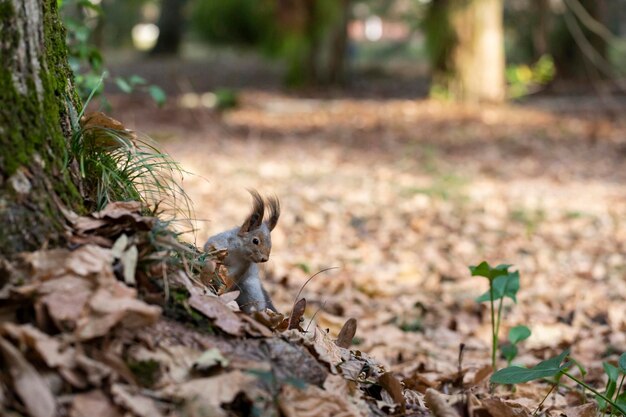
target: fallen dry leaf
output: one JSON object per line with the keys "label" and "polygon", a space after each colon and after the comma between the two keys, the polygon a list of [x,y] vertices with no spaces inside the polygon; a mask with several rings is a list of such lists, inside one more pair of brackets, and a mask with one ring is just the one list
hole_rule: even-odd
{"label": "fallen dry leaf", "polygon": [[400,412],[404,413],[406,402],[405,398],[403,394],[403,389],[402,385],[398,379],[390,372],[386,372],[377,379],[379,383],[391,396],[391,397],[396,404],[401,404]]}
{"label": "fallen dry leaf", "polygon": [[122,415],[117,408],[101,390],[94,390],[89,392],[76,395],[73,397],[69,413],[69,417],[122,417]]}
{"label": "fallen dry leaf", "polygon": [[131,387],[120,384],[113,384],[111,387],[111,393],[116,404],[125,409],[130,411],[135,415],[141,417],[161,417],[163,415],[157,407],[152,399],[148,397],[134,393]]}
{"label": "fallen dry leaf", "polygon": [[306,306],[306,299],[302,298],[296,302],[293,306],[289,319],[287,329],[297,329],[303,316],[305,312]]}
{"label": "fallen dry leaf", "polygon": [[337,346],[347,349],[349,349],[352,344],[352,341],[356,333],[357,327],[357,321],[353,318],[349,318],[339,332],[336,342]]}
{"label": "fallen dry leaf", "polygon": [[197,294],[192,294],[188,301],[190,306],[197,310],[209,318],[214,320],[214,324],[225,332],[235,336],[241,336],[243,333],[243,324],[240,318],[227,306],[217,297]]}
{"label": "fallen dry leaf", "polygon": [[288,417],[358,417],[362,416],[361,411],[344,396],[323,390],[318,387],[311,385],[307,385],[306,388],[301,390],[289,384],[285,384],[281,389],[279,397],[279,405],[282,412]]}
{"label": "fallen dry leaf", "polygon": [[13,388],[22,401],[31,417],[54,417],[56,413],[56,401],[49,387],[44,379],[30,363],[26,359],[21,352],[5,339],[0,336],[0,350],[4,359],[4,363],[7,368],[12,380]]}
{"label": "fallen dry leaf", "polygon": [[3,332],[18,340],[25,345],[35,350],[48,367],[53,368],[61,367],[68,368],[72,368],[76,365],[75,358],[76,353],[74,349],[70,347],[63,348],[59,340],[50,336],[29,324],[22,325],[18,326],[12,323],[4,323],[1,328]]}
{"label": "fallen dry leaf", "polygon": [[94,284],[85,279],[71,276],[64,277],[46,281],[38,288],[38,293],[42,296],[38,302],[45,306],[48,313],[59,329],[73,329],[82,315],[86,305],[93,291]]}
{"label": "fallen dry leaf", "polygon": [[513,401],[506,401],[496,397],[482,399],[482,404],[492,417],[527,417],[531,415],[528,409],[522,405]]}
{"label": "fallen dry leaf", "polygon": [[598,412],[596,403],[588,403],[576,407],[564,409],[564,413],[566,417],[596,417]]}
{"label": "fallen dry leaf", "polygon": [[256,377],[250,374],[239,371],[234,371],[207,378],[198,378],[175,385],[171,385],[162,389],[160,393],[166,397],[178,400],[193,401],[193,407],[197,407],[212,411],[218,415],[227,415],[219,409],[221,405],[231,403],[240,392],[254,391],[253,385],[256,381]]}
{"label": "fallen dry leaf", "polygon": [[66,268],[78,275],[83,276],[87,276],[90,274],[100,274],[112,269],[113,257],[111,250],[94,245],[85,245],[70,253],[66,261]]}
{"label": "fallen dry leaf", "polygon": [[460,417],[458,413],[446,400],[446,396],[431,388],[427,388],[424,399],[427,406],[432,413],[436,417]]}

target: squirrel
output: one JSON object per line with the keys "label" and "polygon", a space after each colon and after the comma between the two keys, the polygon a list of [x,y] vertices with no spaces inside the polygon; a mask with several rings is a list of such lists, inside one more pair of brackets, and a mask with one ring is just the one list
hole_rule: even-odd
{"label": "squirrel", "polygon": [[[269,197],[265,202],[259,193],[253,190],[249,190],[253,200],[253,206],[252,211],[240,227],[236,227],[213,236],[208,239],[204,246],[204,251],[227,249],[227,254],[222,264],[227,268],[227,274],[233,284],[226,291],[240,290],[240,293],[236,300],[242,310],[247,313],[269,309],[275,312],[277,311],[272,302],[269,295],[263,287],[261,282],[258,263],[268,262],[271,249],[271,232],[277,224],[280,214],[280,205],[277,197]],[[266,205],[269,211],[268,219],[263,221]]]}

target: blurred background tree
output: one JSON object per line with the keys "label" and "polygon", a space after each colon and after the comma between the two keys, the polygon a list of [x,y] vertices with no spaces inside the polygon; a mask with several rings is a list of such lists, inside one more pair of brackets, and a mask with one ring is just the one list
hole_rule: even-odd
{"label": "blurred background tree", "polygon": [[288,86],[365,85],[354,81],[382,77],[392,80],[430,80],[430,87],[422,90],[440,98],[474,101],[500,101],[546,90],[556,81],[585,80],[591,85],[619,79],[626,53],[623,36],[626,18],[626,3],[617,0],[261,0],[84,0],[102,8],[104,18],[98,20],[91,34],[94,44],[106,51],[135,48],[150,54],[200,58],[219,50],[232,51],[235,56],[252,53],[279,63],[283,69],[283,80]]}

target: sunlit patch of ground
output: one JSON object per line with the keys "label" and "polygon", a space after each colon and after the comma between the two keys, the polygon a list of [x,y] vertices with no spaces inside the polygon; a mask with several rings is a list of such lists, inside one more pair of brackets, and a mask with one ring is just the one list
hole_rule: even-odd
{"label": "sunlit patch of ground", "polygon": [[302,292],[309,302],[308,318],[320,309],[315,320],[335,333],[347,317],[357,317],[359,347],[407,374],[423,363],[429,370],[455,369],[459,343],[467,344],[467,364],[488,363],[489,314],[472,300],[486,289],[486,283],[470,275],[466,267],[483,261],[514,264],[522,276],[518,304],[505,310],[503,337],[510,326],[527,323],[534,334],[521,348],[521,362],[530,363],[555,350],[571,344],[575,355],[588,364],[626,349],[626,168],[626,118],[593,113],[540,110],[529,107],[464,107],[428,101],[332,99],[305,99],[277,94],[249,91],[243,94],[241,107],[218,116],[208,110],[176,108],[174,97],[164,110],[122,98],[116,104],[116,117],[160,141],[191,175],[185,175],[184,186],[195,204],[199,246],[208,236],[241,223],[251,205],[247,187],[280,197],[283,213],[273,236],[274,247],[270,261],[265,267],[267,286],[280,310],[288,311],[299,288],[310,275],[326,267],[339,267],[315,278]]}

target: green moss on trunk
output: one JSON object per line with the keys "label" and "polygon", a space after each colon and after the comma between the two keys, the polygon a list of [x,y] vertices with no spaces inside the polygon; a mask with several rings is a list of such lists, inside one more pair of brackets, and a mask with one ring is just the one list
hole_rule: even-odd
{"label": "green moss on trunk", "polygon": [[0,238],[0,253],[7,255],[20,251],[34,249],[44,244],[54,244],[61,239],[64,222],[59,203],[73,209],[79,209],[82,200],[65,165],[68,140],[71,130],[68,114],[70,108],[77,107],[78,99],[72,84],[72,74],[67,62],[67,54],[64,29],[59,19],[56,0],[0,0],[0,60],[3,64],[0,69],[0,149],[0,219],[4,232]]}

